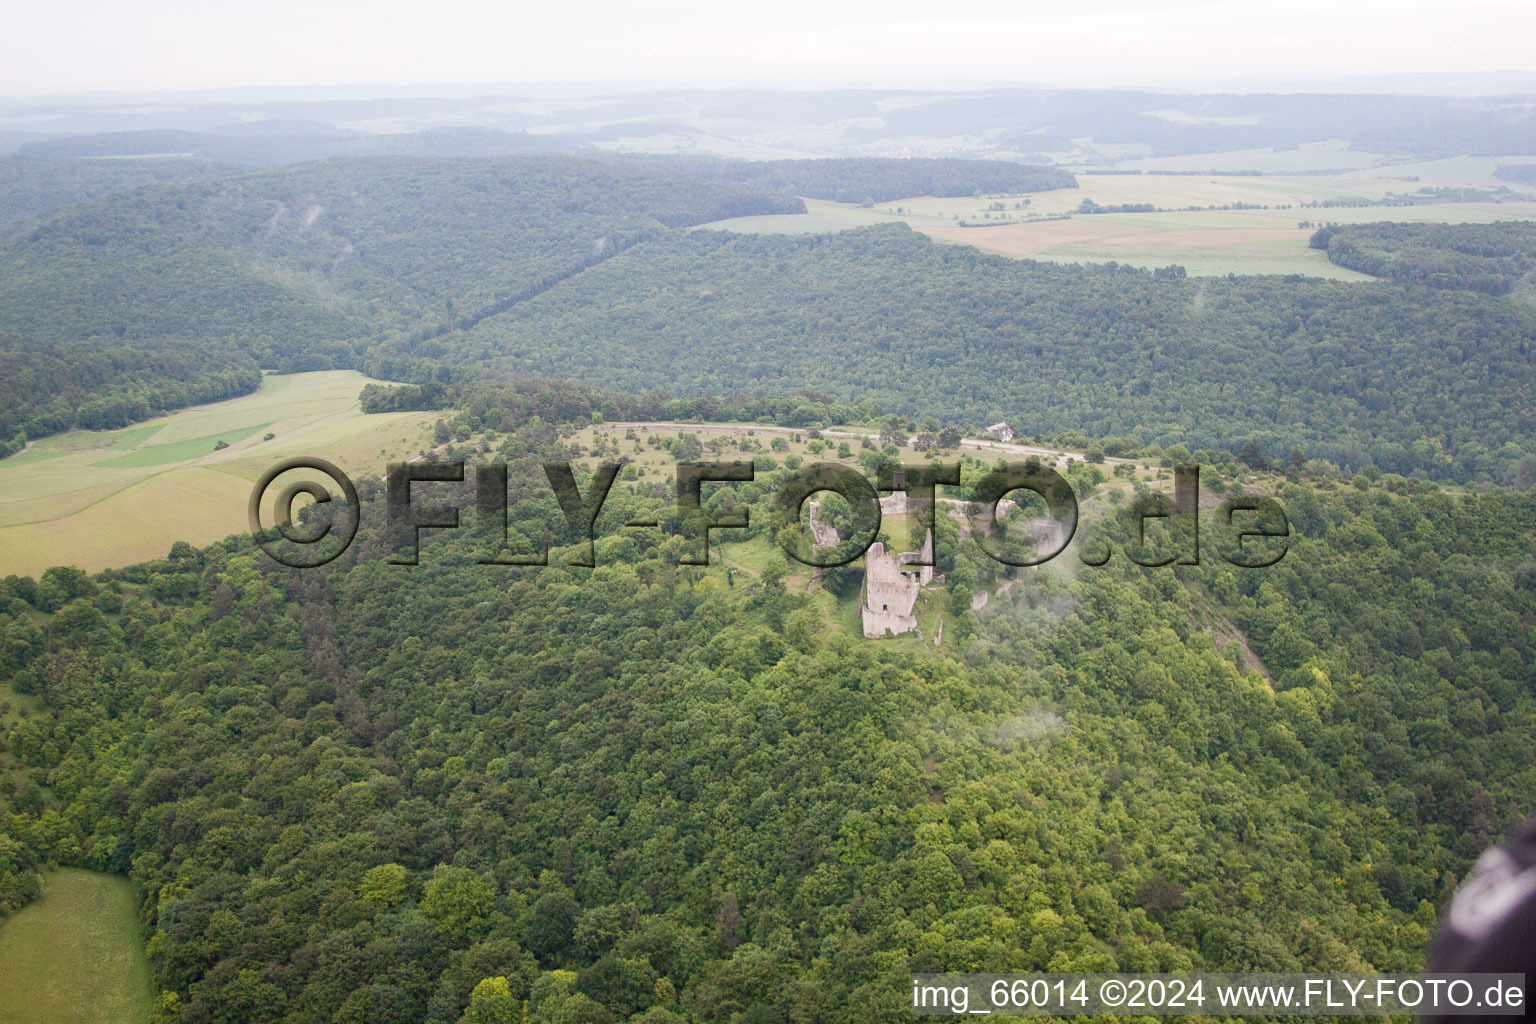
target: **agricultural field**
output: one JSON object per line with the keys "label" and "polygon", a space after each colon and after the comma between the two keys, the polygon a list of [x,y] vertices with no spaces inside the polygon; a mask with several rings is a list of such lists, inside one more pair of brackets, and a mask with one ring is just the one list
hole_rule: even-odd
{"label": "agricultural field", "polygon": [[132,883],[125,878],[75,869],[63,869],[44,875],[42,897],[0,923],[0,1024],[143,1024],[151,1018],[153,993]]}
{"label": "agricultural field", "polygon": [[1192,212],[1165,214],[1104,214],[986,229],[944,228],[927,230],[932,237],[952,243],[971,244],[992,252],[1064,262],[1116,262],[1152,268],[1178,264],[1196,277],[1235,274],[1298,274],[1347,280],[1367,280],[1369,276],[1330,264],[1325,253],[1307,246],[1313,229],[1298,227],[1297,220],[1221,212]]}
{"label": "agricultural field", "polygon": [[[910,198],[868,207],[807,199],[806,214],[742,218],[712,223],[704,227],[750,233],[819,233],[899,219],[934,238],[1010,256],[1074,263],[1115,261],[1148,268],[1179,264],[1194,276],[1295,273],[1344,280],[1366,280],[1367,276],[1329,263],[1324,253],[1307,246],[1312,232],[1322,223],[1362,223],[1382,220],[1473,223],[1536,218],[1536,194],[1526,187],[1513,190],[1521,199],[1400,206],[1308,206],[1329,201],[1372,201],[1410,194],[1427,187],[1497,189],[1507,184],[1492,177],[1493,167],[1518,158],[1460,158],[1383,166],[1374,155],[1321,145],[1292,150],[1213,154],[1128,163],[1123,168],[1263,169],[1264,175],[1142,174],[1078,174],[1078,187],[1029,194]],[[1080,214],[1084,200],[1106,207],[1148,203],[1159,212]],[[1331,174],[1275,173],[1336,168]]]}
{"label": "agricultural field", "polygon": [[0,463],[0,574],[34,575],[52,565],[71,564],[90,572],[163,556],[177,539],[203,545],[246,529],[247,500],[255,480],[276,461],[295,455],[314,455],[331,461],[353,476],[381,473],[389,456],[413,456],[428,445],[433,413],[362,414],[357,395],[371,379],[352,371],[330,371],[286,376],[268,375],[257,393],[229,401],[187,409],[117,431],[79,431],[44,439]]}

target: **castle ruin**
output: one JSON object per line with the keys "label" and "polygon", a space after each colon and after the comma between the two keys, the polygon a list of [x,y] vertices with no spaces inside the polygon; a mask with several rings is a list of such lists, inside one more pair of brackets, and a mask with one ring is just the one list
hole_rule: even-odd
{"label": "castle ruin", "polygon": [[[876,542],[867,551],[861,615],[864,635],[868,638],[880,638],[889,633],[896,635],[917,630],[917,621],[913,611],[920,589],[933,580],[933,534],[928,530],[921,552],[905,552],[894,557],[888,553],[882,543]],[[916,562],[926,562],[930,564],[912,565]]]}

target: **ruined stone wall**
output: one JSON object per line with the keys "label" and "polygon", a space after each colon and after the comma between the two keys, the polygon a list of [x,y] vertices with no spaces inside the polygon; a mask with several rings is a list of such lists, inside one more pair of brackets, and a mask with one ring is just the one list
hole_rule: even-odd
{"label": "ruined stone wall", "polygon": [[920,552],[907,552],[897,555],[898,564],[913,565],[918,577],[919,586],[927,586],[932,580],[934,576],[934,551],[932,530],[926,530],[925,535],[925,540]]}
{"label": "ruined stone wall", "polygon": [[875,542],[866,553],[864,603],[861,612],[864,635],[871,638],[883,637],[888,631],[897,635],[916,629],[916,620],[912,612],[921,585],[918,573],[902,571],[898,562],[886,552],[883,544]]}

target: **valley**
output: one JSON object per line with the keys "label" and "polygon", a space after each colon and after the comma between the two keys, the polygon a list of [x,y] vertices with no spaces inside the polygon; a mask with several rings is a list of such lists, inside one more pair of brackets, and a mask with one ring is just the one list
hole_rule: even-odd
{"label": "valley", "polygon": [[[894,1024],[911,1019],[911,978],[932,973],[1420,972],[1472,866],[1536,808],[1536,151],[1528,97],[995,88],[940,90],[489,86],[400,97],[343,91],[0,100],[0,1024]],[[881,475],[959,463],[963,485],[940,487],[932,575],[874,555],[817,570],[787,555],[807,529],[781,501],[800,469],[825,461]],[[299,569],[247,534],[251,485],[292,455],[329,459],[358,483],[360,528],[343,554]],[[1061,529],[1024,490],[994,518],[960,504],[989,470],[1032,460],[1059,472],[1081,510],[1071,547],[1041,566],[1028,564]],[[924,544],[918,511],[889,500],[880,521],[823,490],[816,523],[901,555]],[[701,487],[700,512],[744,524],[705,533],[677,500],[680,464],[749,461],[754,476]],[[405,496],[435,527],[390,521],[387,465],[448,463]],[[1194,519],[1161,515],[1179,465],[1202,467]],[[621,463],[599,511],[584,519],[600,464]],[[548,465],[569,465],[576,503]]]}

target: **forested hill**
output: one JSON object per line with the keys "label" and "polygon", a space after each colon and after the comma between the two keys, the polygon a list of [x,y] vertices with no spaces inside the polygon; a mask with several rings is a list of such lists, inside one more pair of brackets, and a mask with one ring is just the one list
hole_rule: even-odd
{"label": "forested hill", "polygon": [[[1512,482],[1514,469],[1536,453],[1536,308],[1476,294],[1297,278],[1161,279],[1132,267],[1078,267],[1017,261],[936,243],[897,224],[819,237],[741,236],[710,232],[673,233],[645,244],[477,327],[399,350],[398,356],[471,363],[519,376],[550,376],[633,391],[664,387],[691,394],[793,393],[806,387],[891,410],[977,425],[1006,420],[1027,434],[1065,430],[1235,451],[1249,440],[1277,459],[1298,448],[1353,470],[1372,463],[1384,471]],[[372,368],[376,376],[394,376],[388,359]]]}
{"label": "forested hill", "polygon": [[386,332],[430,334],[483,315],[499,304],[539,290],[667,228],[734,216],[803,210],[800,200],[761,186],[665,177],[609,161],[542,157],[479,161],[383,159],[334,161],[225,180],[164,185],[80,203],[0,240],[0,328],[41,340],[101,337],[212,336],[238,338],[265,365],[318,365],[354,359],[363,339]]}
{"label": "forested hill", "polygon": [[91,160],[12,155],[0,158],[0,230],[82,200],[113,193],[130,191],[150,184],[233,175],[239,168],[198,159],[168,158],[149,160]]}
{"label": "forested hill", "polygon": [[[238,173],[248,165],[295,164],[336,157],[397,156],[428,158],[531,156],[571,152],[578,147],[560,135],[538,135],[459,128],[366,137],[340,131],[285,134],[274,128],[266,133],[239,135],[175,131],[125,132],[62,137],[24,146],[20,153],[0,159],[0,226],[19,217],[39,214],[68,202],[149,183]],[[1074,186],[1075,176],[1061,169],[1011,161],[949,158],[913,159],[863,157],[754,161],[698,156],[606,154],[590,149],[581,155],[633,171],[720,182],[750,183],[801,196],[845,202],[883,201],[916,196],[969,196],[978,192],[1022,193]]]}
{"label": "forested hill", "polygon": [[[1060,266],[1010,260],[933,242],[896,224],[816,237],[760,237],[688,230],[721,217],[803,210],[788,188],[846,187],[816,174],[843,173],[858,191],[976,184],[955,174],[1036,175],[1036,168],[973,171],[962,161],[789,161],[760,167],[761,181],[707,180],[751,166],[718,161],[547,156],[485,160],[341,160],[217,180],[157,185],[75,204],[0,235],[0,330],[31,340],[93,346],[168,337],[229,339],[267,369],[355,368],[400,382],[482,374],[551,377],[635,392],[661,387],[684,395],[794,394],[812,388],[840,399],[977,427],[1003,418],[1030,433],[1066,430],[1236,452],[1251,441],[1271,458],[1323,457],[1351,472],[1366,467],[1455,481],[1529,485],[1536,433],[1536,306],[1464,290],[1272,277],[1188,279],[1117,266]],[[1517,227],[1483,226],[1392,257],[1407,266],[1482,234],[1515,255],[1460,254],[1478,281],[1491,266],[1507,278],[1530,260]],[[1343,251],[1349,233],[1324,243]]]}
{"label": "forested hill", "polygon": [[1536,268],[1536,222],[1509,221],[1485,224],[1381,223],[1323,227],[1313,234],[1310,245],[1326,251],[1330,261],[1350,269],[1407,284],[1423,285],[1434,288],[1468,290],[1494,295],[1507,295],[1523,282],[1531,282]]}
{"label": "forested hill", "polygon": [[118,428],[188,405],[219,401],[251,392],[260,386],[262,376],[253,358],[227,342],[159,339],[86,345],[27,341],[0,336],[0,457],[18,452],[27,441],[76,428],[97,430]]}
{"label": "forested hill", "polygon": [[[381,337],[419,339],[477,322],[664,230],[738,216],[804,211],[797,194],[886,198],[933,192],[950,195],[1000,188],[1023,190],[1071,185],[1071,175],[1049,169],[982,161],[879,159],[771,162],[548,156],[475,160],[385,158],[338,160],[228,178],[228,169],[195,161],[135,164],[15,156],[0,167],[12,180],[12,209],[0,212],[21,223],[0,240],[0,329],[38,340],[215,336],[238,339],[264,366],[303,369],[359,365],[370,342]],[[28,222],[58,205],[100,193],[118,193],[73,205]],[[179,177],[220,179],[171,182],[156,187],[132,187]]]}
{"label": "forested hill", "polygon": [[[485,553],[466,530],[427,542],[419,568],[391,566],[373,514],[348,555],[313,573],[279,569],[240,540],[94,579],[60,569],[41,582],[7,580],[0,606],[0,673],[38,709],[8,728],[5,756],[20,762],[0,817],[0,908],[28,898],[37,864],[55,862],[125,872],[140,888],[162,1014],[183,1024],[469,1024],[526,1018],[533,1022],[906,1021],[911,971],[1418,970],[1437,909],[1482,847],[1531,809],[1536,601],[1530,543],[1536,495],[1392,494],[1367,488],[1283,490],[1296,534],[1290,556],[1272,571],[1236,571],[1214,556],[1195,569],[1140,570],[1119,556],[1101,570],[1023,572],[979,612],[957,579],[946,584],[944,645],[862,642],[773,560],[728,572],[678,566],[679,539],[615,525],[662,509],[619,484],[609,500],[596,569],[511,570],[474,564]],[[513,527],[535,535],[560,518],[537,462],[570,454],[553,423],[527,421],[500,435],[489,454],[509,460]],[[1275,686],[1219,649],[1211,625],[1245,630]],[[778,468],[711,499],[767,502],[786,471]]]}
{"label": "forested hill", "polygon": [[1055,168],[999,160],[850,158],[761,161],[729,161],[704,158],[654,157],[646,159],[657,167],[680,175],[764,185],[806,197],[852,203],[867,201],[883,202],[915,196],[966,197],[978,193],[1022,193],[1074,187],[1077,181],[1071,173]]}
{"label": "forested hill", "polygon": [[575,152],[591,141],[586,135],[558,133],[535,135],[464,126],[448,126],[419,131],[366,134],[311,121],[270,122],[228,126],[218,132],[163,129],[104,132],[62,136],[29,143],[19,148],[21,156],[33,158],[146,158],[146,162],[158,162],[167,154],[185,154],[196,159],[241,165],[270,166],[349,157],[405,156],[431,158],[484,157]]}

